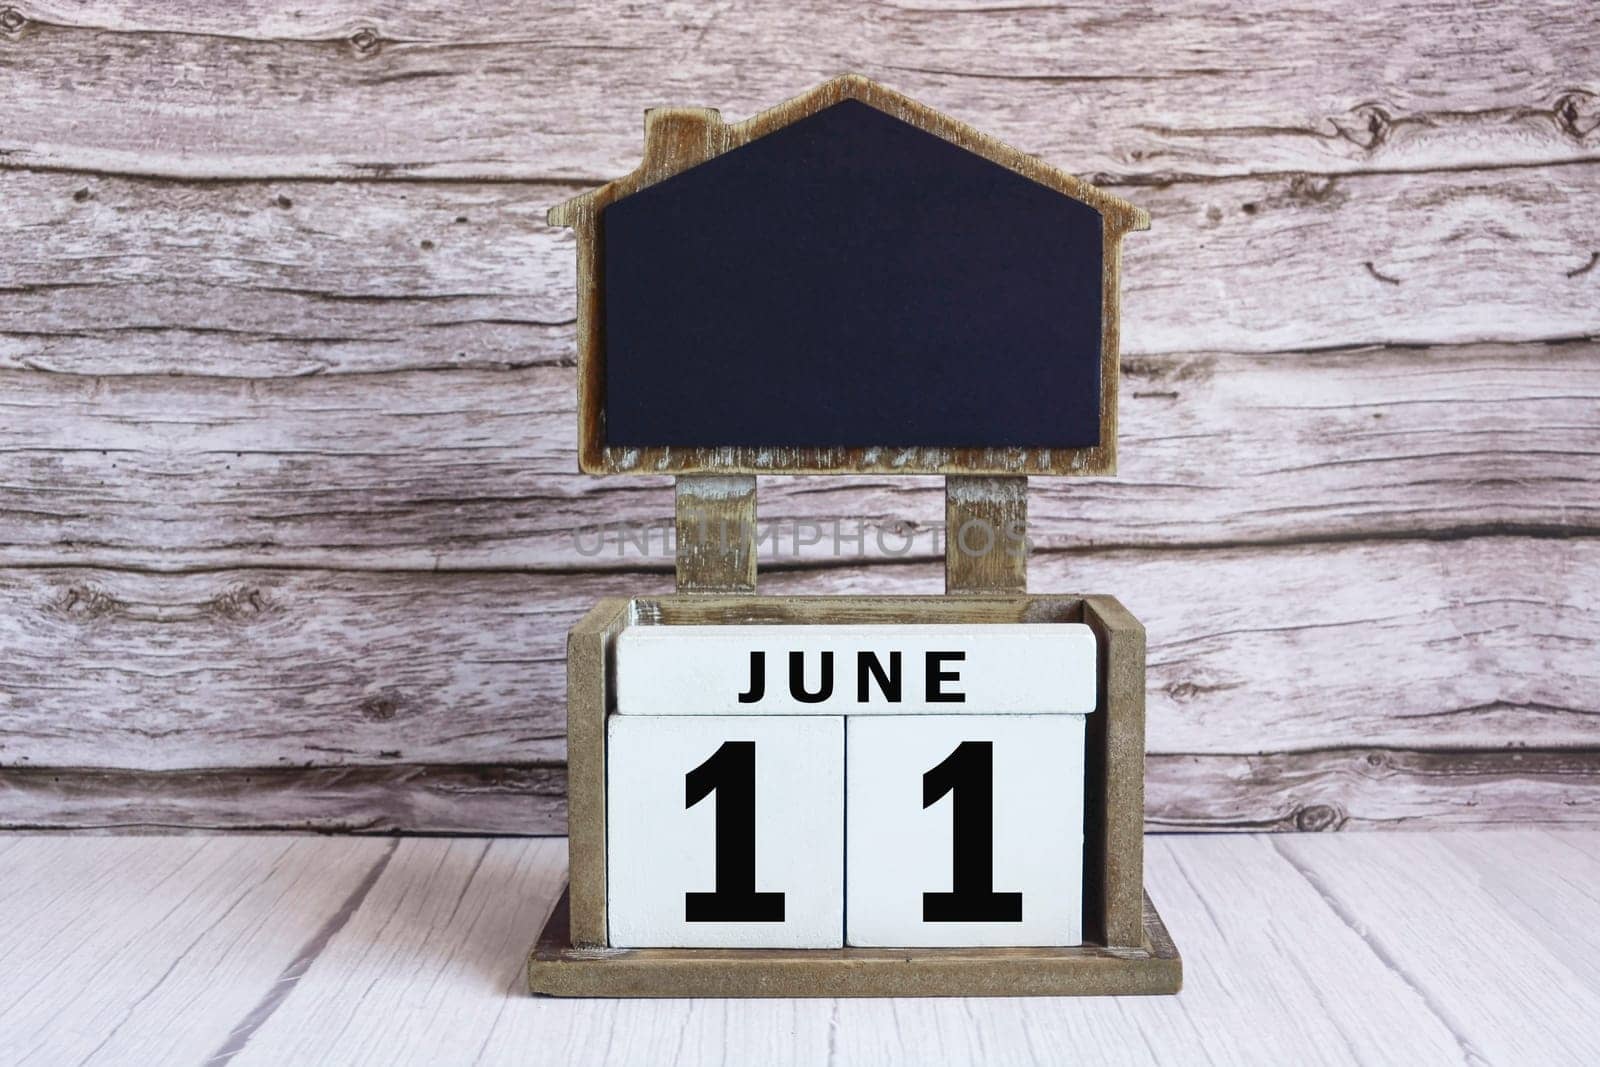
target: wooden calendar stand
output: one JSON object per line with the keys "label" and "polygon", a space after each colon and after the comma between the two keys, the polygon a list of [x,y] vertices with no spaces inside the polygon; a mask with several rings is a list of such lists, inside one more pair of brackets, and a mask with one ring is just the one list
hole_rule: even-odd
{"label": "wooden calendar stand", "polygon": [[[754,595],[754,478],[679,478],[678,483],[678,595],[601,601],[571,632],[568,646],[569,888],[552,915],[530,960],[530,986],[537,993],[565,996],[911,996],[1157,994],[1178,992],[1182,962],[1156,910],[1142,891],[1145,636],[1141,624],[1111,596],[1025,596],[1025,565],[997,574],[989,557],[974,558],[947,546],[945,597],[760,597]],[[606,945],[605,720],[611,700],[607,676],[608,647],[629,626],[759,623],[864,623],[1083,623],[1094,629],[1099,643],[1098,706],[1089,720],[1085,783],[1085,945],[1066,948],[884,949],[611,949]],[[957,525],[973,513],[1025,513],[1026,480],[1022,478],[949,479],[946,510]],[[696,539],[741,508],[748,513],[725,528],[752,531],[748,537]]]}
{"label": "wooden calendar stand", "polygon": [[[579,269],[579,463],[596,474],[676,474],[677,594],[604,600],[571,630],[568,644],[569,884],[532,953],[528,976],[534,993],[559,996],[701,997],[1069,995],[1176,993],[1182,981],[1179,955],[1142,887],[1145,637],[1142,625],[1113,597],[1026,594],[1026,553],[962,551],[957,533],[975,521],[992,530],[1026,527],[1028,474],[1102,474],[1114,472],[1118,323],[1118,249],[1122,233],[1148,225],[1140,210],[864,78],[842,77],[744,123],[726,126],[713,110],[661,109],[648,113],[646,159],[634,173],[553,209],[550,220],[577,230]],[[1085,721],[1082,944],[1068,948],[612,948],[607,919],[607,716],[615,710],[614,643],[629,628],[777,623],[810,625],[954,623],[977,628],[995,624],[1083,623],[1094,632],[1098,655],[1095,708]],[[1092,209],[1093,267],[1079,305],[1092,308],[1087,357],[1074,365],[1092,391],[1078,438],[1049,447],[1008,439],[908,447],[903,440],[864,448],[849,425],[804,447],[785,440],[762,445],[733,423],[692,440],[657,440],[649,434],[673,435],[673,424],[624,411],[620,379],[648,372],[628,353],[608,351],[607,334],[634,337],[624,304],[641,301],[624,270],[604,270],[604,257],[642,254],[627,216],[617,216],[608,238],[601,214],[614,203],[848,101],[867,106],[869,124],[886,116],[1070,200],[1073,210]],[[938,473],[946,476],[946,593],[942,596],[757,596],[756,473]],[[669,381],[644,391],[685,396],[723,385],[715,354],[679,356],[683,373],[712,376],[680,394]],[[652,313],[709,316],[679,295]],[[1005,408],[1030,402],[1024,390],[991,403]],[[662,232],[671,233],[674,206],[659,207]],[[722,418],[709,410],[686,415],[690,422]],[[655,265],[654,275],[670,281],[676,272]]]}

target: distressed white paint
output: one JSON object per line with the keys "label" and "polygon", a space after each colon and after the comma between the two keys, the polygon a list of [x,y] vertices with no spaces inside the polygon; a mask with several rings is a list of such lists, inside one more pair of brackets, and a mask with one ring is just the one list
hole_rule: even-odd
{"label": "distressed white paint", "polygon": [[1087,624],[1063,623],[972,626],[933,624],[879,625],[669,625],[628,627],[615,640],[616,712],[623,714],[692,715],[765,714],[1087,713],[1096,706],[1096,638]]}
{"label": "distressed white paint", "polygon": [[1584,1063],[1596,1060],[1594,967],[1586,953],[1600,922],[1600,833],[1329,835],[1285,840],[1257,835],[1163,836],[1149,842],[1146,883],[1186,958],[1185,988],[1177,997],[688,1001],[556,1000],[526,995],[525,953],[565,882],[562,840],[372,840],[43,837],[0,835],[0,901],[11,921],[0,925],[0,1046],[16,1064],[202,1063],[231,1044],[233,1067],[307,1063],[552,1063],[590,1065],[703,1063],[809,1065],[828,1061],[853,1064],[1218,1063],[1370,1064]]}
{"label": "distressed white paint", "polygon": [[[843,937],[844,793],[844,727],[840,717],[669,717],[612,715],[607,726],[607,904],[611,945],[615,947],[839,947]],[[731,740],[755,744],[755,890],[785,894],[782,922],[688,922],[685,894],[716,889],[716,818],[719,805],[728,802],[721,790],[687,807],[685,777]]]}
{"label": "distressed white paint", "polygon": [[[1082,937],[1084,716],[1075,715],[1004,716],[852,717],[847,720],[847,943],[864,946],[1078,945]],[[952,820],[956,798],[949,794],[924,807],[924,776],[967,740],[992,744],[992,890],[1022,893],[1022,918],[1016,922],[925,922],[924,895],[952,889]]]}
{"label": "distressed white paint", "polygon": [[272,1013],[316,954],[357,907],[396,846],[390,841],[271,836],[149,838],[0,836],[0,960],[0,1058],[13,1065],[162,1063],[199,1064],[228,1046],[240,1028]]}
{"label": "distressed white paint", "polygon": [[[1600,1063],[1600,992],[1582,947],[1594,922],[1574,919],[1595,913],[1597,870],[1592,834],[1588,853],[1572,857],[1559,841],[1546,838],[1531,842],[1517,834],[1499,849],[1491,839],[1452,849],[1453,838],[1403,834],[1384,846],[1360,834],[1338,849],[1317,834],[1274,839],[1272,846],[1314,886],[1330,908],[1357,931],[1370,948],[1398,973],[1428,984],[1430,1011],[1460,1036],[1467,1059],[1489,1063]],[[1548,907],[1529,906],[1512,887],[1528,893],[1557,894],[1574,910],[1551,931]],[[1561,872],[1578,873],[1578,882],[1540,889],[1541,880],[1559,880]],[[1566,1020],[1590,1019],[1586,1026],[1571,1027]]]}

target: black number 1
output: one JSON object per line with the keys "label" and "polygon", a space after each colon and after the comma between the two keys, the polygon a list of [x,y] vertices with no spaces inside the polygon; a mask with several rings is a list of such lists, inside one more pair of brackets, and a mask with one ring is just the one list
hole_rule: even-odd
{"label": "black number 1", "polygon": [[715,814],[715,890],[711,892],[687,892],[685,896],[685,922],[783,922],[785,903],[783,892],[755,892],[755,743],[751,741],[728,741],[699,766],[686,774],[686,808],[691,808],[715,791],[717,795]]}
{"label": "black number 1", "polygon": [[953,752],[923,776],[923,808],[931,806],[948,793],[952,795],[952,844],[953,864],[951,892],[924,892],[923,897],[923,922],[1022,922],[1022,893],[993,891],[993,742],[964,741]]}

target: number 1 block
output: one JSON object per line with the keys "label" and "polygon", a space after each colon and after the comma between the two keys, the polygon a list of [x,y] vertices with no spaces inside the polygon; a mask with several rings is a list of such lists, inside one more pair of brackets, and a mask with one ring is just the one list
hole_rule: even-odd
{"label": "number 1 block", "polygon": [[835,948],[843,946],[844,862],[844,720],[839,717],[787,716],[612,716],[607,723],[608,879],[609,942],[613,947],[644,948],[736,947]]}
{"label": "number 1 block", "polygon": [[853,716],[848,719],[847,944],[866,947],[1065,946],[1082,943],[1084,717],[1080,715]]}

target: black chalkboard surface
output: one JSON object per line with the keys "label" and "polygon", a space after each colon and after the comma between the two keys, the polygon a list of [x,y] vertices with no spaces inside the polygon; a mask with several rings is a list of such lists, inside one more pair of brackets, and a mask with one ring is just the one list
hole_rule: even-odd
{"label": "black chalkboard surface", "polygon": [[1103,220],[1095,209],[854,99],[846,100],[606,206],[599,218],[603,286],[604,443],[619,446],[1083,448],[1099,444]]}

